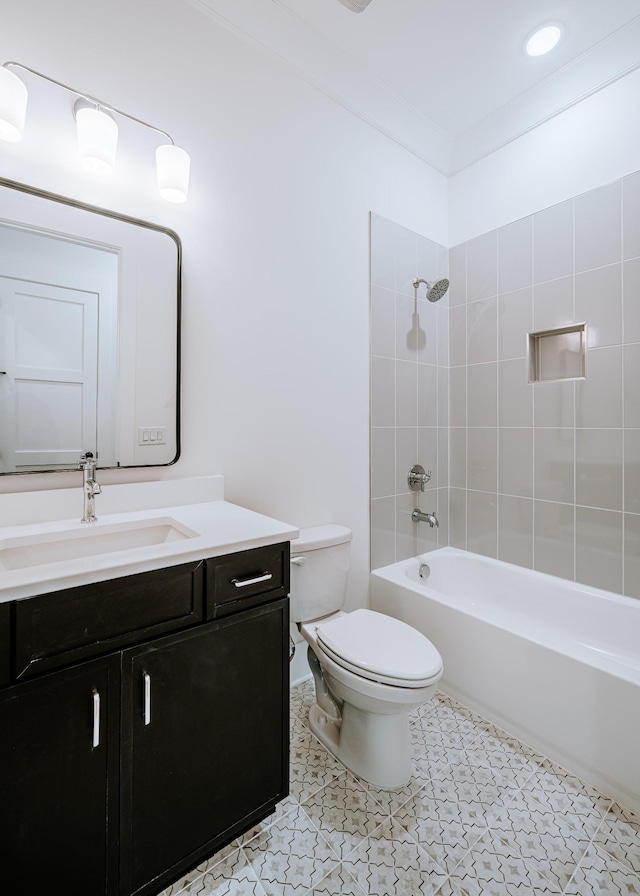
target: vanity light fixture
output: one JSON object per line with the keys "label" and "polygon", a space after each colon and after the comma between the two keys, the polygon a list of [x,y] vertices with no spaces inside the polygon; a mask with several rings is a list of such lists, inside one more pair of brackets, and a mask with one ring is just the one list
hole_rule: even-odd
{"label": "vanity light fixture", "polygon": [[562,28],[557,24],[549,24],[537,29],[530,35],[525,44],[525,52],[530,56],[537,57],[545,54],[551,51],[558,43],[562,35]]}
{"label": "vanity light fixture", "polygon": [[161,135],[168,140],[156,149],[156,164],[158,188],[162,198],[170,202],[179,203],[186,201],[188,192],[190,158],[187,152],[176,145],[170,134],[146,122],[17,62],[9,61],[0,65],[0,140],[16,142],[22,139],[26,114],[28,91],[22,80],[10,68],[17,68],[43,79],[78,96],[74,106],[80,162],[86,169],[98,174],[110,174],[115,168],[118,131],[116,116],[121,116]]}
{"label": "vanity light fixture", "polygon": [[115,167],[118,133],[118,126],[112,115],[106,110],[92,104],[85,100],[79,99],[74,106],[74,113],[76,121],[78,148],[81,164],[88,170],[96,174],[105,175],[113,173]]}
{"label": "vanity light fixture", "polygon": [[27,89],[23,82],[12,72],[4,66],[0,68],[0,140],[11,142],[21,141],[24,128],[28,95]]}

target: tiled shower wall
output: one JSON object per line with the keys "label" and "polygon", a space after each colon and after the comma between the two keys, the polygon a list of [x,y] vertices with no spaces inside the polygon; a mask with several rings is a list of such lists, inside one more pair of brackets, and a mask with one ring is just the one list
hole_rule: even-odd
{"label": "tiled shower wall", "polygon": [[[566,578],[640,598],[640,172],[454,247],[450,253],[450,538],[453,545]],[[588,327],[587,376],[582,380],[528,384],[527,333],[585,321]]]}
{"label": "tiled shower wall", "polygon": [[[448,295],[435,304],[427,301],[425,285],[420,286],[417,300],[412,282],[415,277],[432,281],[448,275],[448,251],[442,246],[373,213],[371,219],[371,564],[374,569],[448,542]],[[411,492],[407,483],[408,472],[416,462],[433,473],[424,493]],[[416,507],[428,512],[435,511],[441,526],[432,530],[427,523],[412,523],[411,512]]]}

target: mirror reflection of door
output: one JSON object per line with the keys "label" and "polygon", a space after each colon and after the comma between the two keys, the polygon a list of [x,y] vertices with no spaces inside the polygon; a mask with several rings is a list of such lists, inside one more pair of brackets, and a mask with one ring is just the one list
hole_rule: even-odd
{"label": "mirror reflection of door", "polygon": [[76,464],[83,451],[96,445],[96,394],[98,349],[97,330],[98,295],[67,288],[12,279],[0,276],[0,309],[3,344],[1,355],[4,374],[0,382],[0,402],[3,406],[2,419],[13,421],[13,426],[3,427],[0,433],[0,472],[17,472],[45,467],[53,469]]}
{"label": "mirror reflection of door", "polygon": [[[74,467],[87,449],[98,455],[102,466],[115,465],[115,376],[100,376],[115,340],[117,289],[117,254],[102,248],[78,244],[44,233],[3,224],[0,228],[0,371],[0,421],[0,473]],[[98,434],[98,409],[113,423]]]}

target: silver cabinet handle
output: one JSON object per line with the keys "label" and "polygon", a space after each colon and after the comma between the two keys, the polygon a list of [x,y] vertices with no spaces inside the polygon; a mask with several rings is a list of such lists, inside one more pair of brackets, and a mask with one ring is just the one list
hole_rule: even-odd
{"label": "silver cabinet handle", "polygon": [[143,673],[144,691],[144,704],[143,717],[145,726],[149,725],[151,720],[151,676],[145,672]]}
{"label": "silver cabinet handle", "polygon": [[241,588],[245,587],[272,579],[274,575],[269,572],[266,572],[258,576],[244,579],[235,578],[231,580],[232,584],[237,588]]}
{"label": "silver cabinet handle", "polygon": [[93,748],[97,748],[100,744],[100,697],[99,692],[95,689],[93,689],[92,694],[93,718],[92,745]]}

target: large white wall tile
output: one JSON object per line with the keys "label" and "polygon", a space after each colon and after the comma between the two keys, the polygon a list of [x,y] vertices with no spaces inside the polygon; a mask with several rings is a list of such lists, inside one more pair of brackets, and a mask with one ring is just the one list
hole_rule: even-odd
{"label": "large white wall tile", "polygon": [[623,257],[627,259],[640,256],[640,170],[623,179],[622,183],[623,199]]}
{"label": "large white wall tile", "polygon": [[418,404],[417,411],[417,426],[436,426],[438,422],[438,367],[434,364],[418,364],[417,371]]}
{"label": "large white wall tile", "polygon": [[468,490],[467,495],[467,549],[472,552],[495,558],[497,554],[497,495],[489,493]]}
{"label": "large white wall tile", "polygon": [[467,244],[463,243],[450,249],[449,262],[450,279],[449,300],[450,306],[466,304],[467,298],[466,284],[467,278]]}
{"label": "large white wall tile", "polygon": [[608,345],[616,345],[622,343],[622,265],[618,263],[576,275],[575,281],[575,322],[587,322],[588,347]]}
{"label": "large white wall tile", "polygon": [[395,430],[391,427],[373,427],[371,433],[371,492],[372,498],[379,498],[395,494]]}
{"label": "large white wall tile", "polygon": [[573,580],[575,567],[574,558],[574,538],[575,528],[574,523],[575,509],[573,504],[566,504],[536,500],[534,504],[534,570]]}
{"label": "large white wall tile", "polygon": [[492,362],[474,365],[467,368],[467,423],[468,427],[483,426],[497,426],[497,363]]}
{"label": "large white wall tile", "polygon": [[574,276],[570,276],[540,284],[534,286],[534,302],[533,323],[535,331],[541,331],[569,325],[574,323]]}
{"label": "large white wall tile", "polygon": [[629,429],[624,432],[624,510],[629,513],[640,514],[640,429]]}
{"label": "large white wall tile", "polygon": [[396,364],[396,376],[395,381],[396,389],[395,402],[396,406],[395,425],[399,427],[410,426],[415,426],[417,418],[417,363],[398,360]]}
{"label": "large white wall tile", "polygon": [[498,422],[500,426],[515,427],[531,427],[533,423],[533,407],[535,386],[527,381],[527,360],[523,358],[498,362]]}
{"label": "large white wall tile", "polygon": [[575,423],[575,381],[559,382],[537,383],[533,385],[534,417],[534,426],[539,427],[573,427]]}
{"label": "large white wall tile", "polygon": [[467,525],[467,495],[469,494],[466,489],[458,488],[450,488],[449,503],[449,510],[450,514],[449,523],[449,530],[450,544],[455,547],[465,550],[467,549],[467,539],[466,535]]}
{"label": "large white wall tile", "polygon": [[496,297],[486,299],[473,302],[467,305],[467,364],[473,364],[497,360],[497,301]]}
{"label": "large white wall tile", "polygon": [[500,428],[498,432],[499,436],[499,473],[498,490],[499,494],[531,498],[533,494],[533,428]]}
{"label": "large white wall tile", "polygon": [[467,302],[473,301],[497,295],[497,232],[493,231],[478,237],[468,242],[467,247]]}
{"label": "large white wall tile", "polygon": [[574,204],[572,199],[539,212],[534,217],[534,284],[569,276],[573,273],[574,245]]}
{"label": "large white wall tile", "polygon": [[497,492],[497,428],[474,427],[467,430],[467,488],[485,492]]}
{"label": "large white wall tile", "polygon": [[534,498],[550,501],[559,501],[573,504],[575,499],[574,481],[575,477],[575,462],[574,455],[575,433],[574,429],[563,429],[541,428],[534,431]]}
{"label": "large white wall tile", "polygon": [[624,593],[629,596],[640,599],[640,514],[624,514]]}
{"label": "large white wall tile", "polygon": [[623,266],[623,318],[624,342],[640,342],[640,257],[625,262]]}
{"label": "large white wall tile", "polygon": [[498,319],[498,359],[503,360],[527,356],[528,335],[533,329],[533,289],[529,287],[508,293],[499,296],[497,305]]}
{"label": "large white wall tile", "polygon": [[622,424],[622,346],[613,346],[587,350],[587,374],[585,379],[576,382],[576,426],[581,427],[607,427],[620,428]]}
{"label": "large white wall tile", "polygon": [[498,559],[527,568],[533,568],[533,501],[527,498],[514,497],[502,494],[498,498]]}
{"label": "large white wall tile", "polygon": [[578,196],[575,200],[575,272],[588,270],[621,261],[622,255],[621,229],[622,213],[622,190],[620,180],[611,184]]}
{"label": "large white wall tile", "polygon": [[623,471],[622,461],[623,455],[623,431],[616,429],[576,429],[576,503],[580,505],[622,511]]}
{"label": "large white wall tile", "polygon": [[623,566],[623,513],[582,507],[576,507],[576,580],[585,584],[617,592],[622,592]]}
{"label": "large white wall tile", "polygon": [[498,293],[504,293],[530,286],[533,282],[533,220],[530,216],[514,222],[499,229],[498,234]]}
{"label": "large white wall tile", "polygon": [[624,346],[624,419],[625,427],[640,428],[640,343],[634,343]]}
{"label": "large white wall tile", "polygon": [[449,432],[450,444],[450,485],[454,488],[465,489],[467,485],[467,431],[466,427],[452,427]]}

